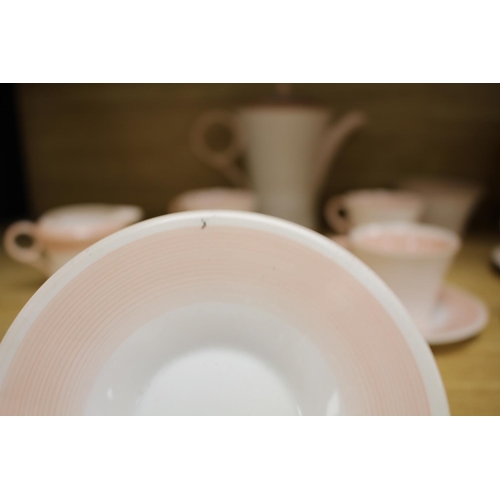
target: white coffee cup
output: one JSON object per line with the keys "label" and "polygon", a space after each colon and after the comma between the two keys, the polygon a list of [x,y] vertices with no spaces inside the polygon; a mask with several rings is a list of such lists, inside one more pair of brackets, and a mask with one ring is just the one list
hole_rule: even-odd
{"label": "white coffee cup", "polygon": [[[14,223],[7,229],[4,235],[4,247],[8,255],[15,260],[31,265],[49,276],[83,250],[99,240],[123,228],[140,220],[144,216],[141,208],[129,205],[87,204],[80,204],[61,207],[47,211],[36,223],[27,220]],[[19,245],[18,240],[20,236],[28,236],[32,242],[28,248]]]}
{"label": "white coffee cup", "polygon": [[346,194],[329,198],[324,209],[324,215],[331,228],[341,234],[345,234],[355,227],[366,223],[390,221],[404,221],[413,222],[419,220],[424,210],[423,200],[417,195],[410,192],[398,190],[372,189],[349,191]]}
{"label": "white coffee cup", "polygon": [[461,245],[460,237],[455,233],[443,228],[426,224],[402,222],[387,222],[383,223],[374,223],[357,227],[350,234],[350,249],[382,278],[396,294],[405,306],[417,325],[424,331],[428,328],[433,309],[437,302],[445,274]]}
{"label": "white coffee cup", "polygon": [[422,221],[447,228],[458,233],[463,232],[473,210],[477,204],[482,194],[483,190],[481,186],[477,183],[454,179],[435,179],[423,178],[416,178],[408,179],[400,183],[401,188],[418,194],[423,198],[425,205]]}
{"label": "white coffee cup", "polygon": [[258,206],[256,193],[251,190],[245,189],[213,187],[215,188],[209,188],[186,191],[172,199],[167,208],[168,213],[180,212],[194,210],[210,210],[214,209],[225,210],[252,211],[257,211]]}

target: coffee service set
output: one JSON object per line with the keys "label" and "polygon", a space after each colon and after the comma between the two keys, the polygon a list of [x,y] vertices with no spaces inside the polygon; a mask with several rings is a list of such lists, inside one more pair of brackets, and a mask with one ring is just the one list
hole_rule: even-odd
{"label": "coffee service set", "polygon": [[[421,178],[403,180],[397,189],[362,189],[329,198],[324,207],[324,218],[335,234],[328,237],[355,254],[385,280],[407,308],[414,320],[430,343],[445,343],[464,339],[477,334],[484,325],[487,316],[484,305],[464,291],[444,284],[443,279],[461,245],[461,237],[469,217],[481,195],[481,186],[461,181]],[[166,208],[169,213],[197,210],[231,210],[263,213],[316,229],[316,199],[327,169],[348,137],[366,123],[366,116],[354,110],[332,124],[331,112],[323,107],[297,101],[274,100],[254,103],[236,111],[212,110],[201,115],[194,124],[191,135],[192,151],[199,160],[223,173],[236,187],[192,190],[176,196]],[[38,268],[48,277],[81,251],[100,239],[142,219],[143,211],[140,207],[100,204],[84,204],[57,208],[45,213],[37,222],[21,221],[10,226],[4,235],[4,247],[10,257]],[[213,150],[207,140],[208,130],[217,125],[227,127],[233,140],[222,150]],[[253,189],[247,176],[236,164],[242,155],[245,159]],[[33,242],[28,248],[19,245],[20,235],[27,235]]]}
{"label": "coffee service set", "polygon": [[[324,236],[315,231],[317,199],[329,167],[348,138],[368,122],[363,112],[354,111],[335,121],[327,107],[283,97],[256,102],[232,111],[217,109],[201,114],[192,127],[190,142],[194,157],[223,174],[233,186],[193,190],[177,195],[166,207],[167,215],[145,220],[142,208],[128,205],[84,204],[53,208],[34,221],[18,221],[4,233],[4,249],[11,258],[37,268],[49,278],[23,309],[0,344],[0,414],[187,414],[191,415],[374,414],[449,414],[446,393],[429,346],[463,341],[479,334],[489,320],[485,303],[461,288],[446,283],[446,274],[461,246],[461,236],[482,192],[481,187],[455,180],[415,178],[403,180],[396,189],[360,189],[327,199],[322,214],[333,232]],[[206,135],[213,126],[227,127],[232,138],[223,150],[212,149]],[[22,236],[32,242],[21,246]]]}

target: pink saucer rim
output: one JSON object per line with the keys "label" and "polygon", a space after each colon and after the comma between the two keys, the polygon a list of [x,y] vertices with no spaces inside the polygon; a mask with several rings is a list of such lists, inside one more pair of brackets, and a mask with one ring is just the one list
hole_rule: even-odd
{"label": "pink saucer rim", "polygon": [[443,327],[437,328],[432,328],[427,332],[423,332],[424,337],[431,346],[438,345],[443,345],[461,342],[477,336],[482,332],[489,322],[489,311],[485,303],[480,298],[457,285],[445,284],[442,291],[448,290],[454,294],[459,294],[462,298],[466,300],[476,309],[477,313],[475,319],[460,328],[446,332]]}

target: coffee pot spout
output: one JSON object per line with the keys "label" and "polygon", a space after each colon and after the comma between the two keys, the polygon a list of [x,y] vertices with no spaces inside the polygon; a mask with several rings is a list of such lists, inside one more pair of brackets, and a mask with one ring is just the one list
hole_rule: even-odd
{"label": "coffee pot spout", "polygon": [[320,143],[316,165],[315,173],[313,177],[313,187],[318,190],[325,177],[329,166],[332,163],[339,152],[343,144],[350,135],[365,125],[367,118],[366,114],[360,111],[352,111],[347,114],[338,121],[328,127]]}

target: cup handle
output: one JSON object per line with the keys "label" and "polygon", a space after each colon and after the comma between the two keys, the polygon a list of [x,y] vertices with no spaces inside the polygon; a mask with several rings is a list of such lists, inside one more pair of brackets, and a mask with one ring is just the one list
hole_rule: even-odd
{"label": "cup handle", "polygon": [[336,231],[340,234],[347,234],[349,231],[351,225],[347,216],[342,215],[340,211],[345,211],[345,196],[336,196],[329,199],[325,205],[324,214],[327,221],[331,228]]}
{"label": "cup handle", "polygon": [[[197,119],[192,127],[190,141],[192,150],[197,159],[225,175],[234,186],[241,187],[248,187],[248,180],[246,175],[236,164],[236,160],[242,153],[244,148],[241,133],[235,115],[228,111],[219,109],[215,109],[204,113]],[[222,126],[228,129],[231,135],[231,140],[225,149],[219,151],[211,148],[206,139],[208,130],[214,126]]]}
{"label": "cup handle", "polygon": [[[25,264],[29,264],[46,274],[46,265],[43,253],[43,248],[36,236],[36,224],[29,221],[19,221],[8,227],[4,235],[3,242],[6,253],[13,259]],[[22,235],[27,236],[31,238],[33,243],[28,247],[21,247],[17,242],[17,238]]]}

